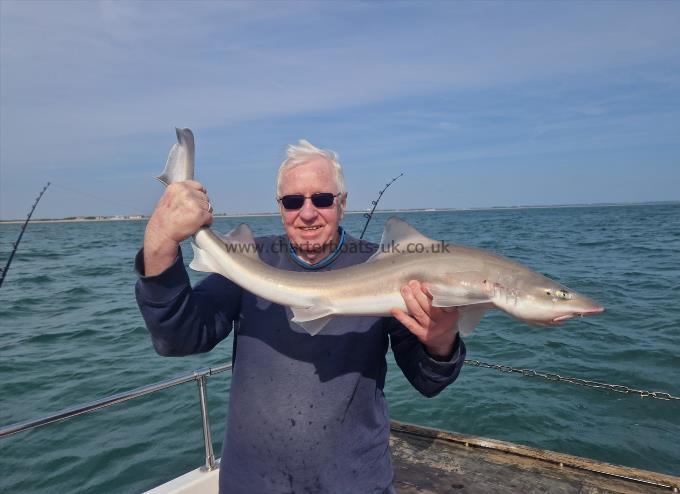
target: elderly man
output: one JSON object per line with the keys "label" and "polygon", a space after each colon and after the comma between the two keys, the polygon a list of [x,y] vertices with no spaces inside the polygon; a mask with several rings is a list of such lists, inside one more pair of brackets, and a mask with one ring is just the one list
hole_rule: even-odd
{"label": "elderly man", "polygon": [[[205,187],[191,180],[169,185],[147,225],[143,250],[137,255],[136,266],[140,276],[136,289],[137,300],[159,355],[183,355],[208,351],[234,330],[233,370],[228,417],[220,469],[220,493],[274,493],[287,492],[372,493],[393,492],[393,474],[389,451],[389,420],[383,391],[386,373],[386,352],[390,341],[396,361],[410,383],[424,395],[433,396],[455,380],[463,364],[465,348],[457,333],[457,313],[433,307],[425,289],[415,279],[401,290],[409,313],[394,308],[391,318],[367,317],[336,317],[317,336],[310,336],[290,320],[288,309],[251,294],[218,274],[212,274],[192,289],[177,246],[213,218]],[[301,271],[341,269],[365,261],[378,247],[348,235],[340,225],[347,198],[342,170],[334,152],[318,149],[306,141],[290,147],[278,173],[277,198],[286,235],[257,238],[261,261],[279,269]]]}

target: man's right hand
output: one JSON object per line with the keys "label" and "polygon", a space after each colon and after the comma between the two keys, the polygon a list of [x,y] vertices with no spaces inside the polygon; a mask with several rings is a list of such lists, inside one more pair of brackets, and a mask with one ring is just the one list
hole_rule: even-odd
{"label": "man's right hand", "polygon": [[195,233],[202,227],[212,224],[213,217],[207,192],[203,185],[195,181],[183,181],[170,184],[159,201],[147,225],[144,240],[144,264],[146,276],[154,276],[164,271],[173,263],[177,255],[177,248],[181,242]]}

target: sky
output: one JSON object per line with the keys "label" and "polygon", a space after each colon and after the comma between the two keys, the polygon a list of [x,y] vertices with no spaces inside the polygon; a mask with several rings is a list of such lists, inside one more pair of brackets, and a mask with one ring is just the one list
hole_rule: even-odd
{"label": "sky", "polygon": [[338,153],[345,169],[349,210],[365,210],[388,180],[404,173],[382,198],[380,208],[455,208],[680,200],[680,2],[302,2],[18,1],[0,0],[0,219],[24,218],[45,182],[52,182],[35,213],[36,218],[88,215],[151,214],[163,188],[153,177],[161,173],[177,127],[191,127],[196,139],[196,178],[206,186],[216,211],[229,213],[275,211],[275,176],[288,144],[303,138]]}

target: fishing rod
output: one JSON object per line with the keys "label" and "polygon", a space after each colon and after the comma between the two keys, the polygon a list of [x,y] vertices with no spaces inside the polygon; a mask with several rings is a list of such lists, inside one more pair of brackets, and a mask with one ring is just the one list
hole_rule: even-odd
{"label": "fishing rod", "polygon": [[360,239],[362,239],[369,223],[376,208],[380,199],[389,186],[402,176],[403,176],[403,172],[396,177],[394,177],[391,181],[387,183],[383,189],[379,191],[377,198],[371,202],[372,206],[370,212],[364,213],[364,217],[368,219],[367,220],[361,233]]}
{"label": "fishing rod", "polygon": [[48,182],[42,190],[39,195],[36,199],[22,227],[18,238],[14,244],[11,252],[6,264],[4,268],[0,268],[0,287],[1,287],[19,244],[26,228],[36,207],[38,203],[49,186],[51,182]]}

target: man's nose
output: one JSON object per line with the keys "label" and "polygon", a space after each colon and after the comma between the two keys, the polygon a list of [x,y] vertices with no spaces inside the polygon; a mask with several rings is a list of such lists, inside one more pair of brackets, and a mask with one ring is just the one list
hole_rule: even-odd
{"label": "man's nose", "polygon": [[311,199],[306,198],[300,211],[300,217],[304,220],[311,220],[315,218],[318,214],[316,207],[312,203]]}

